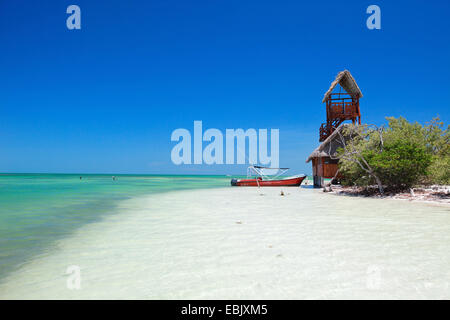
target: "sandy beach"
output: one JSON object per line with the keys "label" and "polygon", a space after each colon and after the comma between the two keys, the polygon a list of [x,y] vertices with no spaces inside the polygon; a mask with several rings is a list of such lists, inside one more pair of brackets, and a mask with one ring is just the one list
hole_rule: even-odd
{"label": "sandy beach", "polygon": [[324,190],[327,192],[331,192],[336,195],[360,197],[365,197],[380,198],[392,200],[411,201],[446,206],[450,208],[450,186],[430,186],[413,188],[408,191],[398,192],[387,192],[382,196],[380,195],[377,187],[373,186],[367,189],[362,187],[343,187],[339,185],[334,185],[330,188],[328,185]]}
{"label": "sandy beach", "polygon": [[[284,188],[285,196],[280,196],[280,188],[224,188],[219,189],[180,191],[141,197],[122,201],[112,214],[97,222],[83,226],[70,237],[60,240],[50,249],[24,264],[0,282],[0,299],[26,299],[31,298],[54,299],[267,299],[366,299],[370,298],[407,299],[423,298],[450,299],[450,249],[450,209],[446,207],[388,200],[366,199],[338,196],[307,188]],[[66,269],[73,264],[81,268],[81,289],[68,290]]]}

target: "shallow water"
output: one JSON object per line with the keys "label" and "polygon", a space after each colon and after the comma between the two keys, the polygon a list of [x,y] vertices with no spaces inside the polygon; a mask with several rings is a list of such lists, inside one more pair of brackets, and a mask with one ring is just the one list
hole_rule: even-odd
{"label": "shallow water", "polygon": [[[427,298],[450,299],[450,209],[446,207],[402,201],[356,198],[325,194],[318,190],[303,188],[284,188],[285,196],[279,196],[279,188],[229,188],[224,189],[190,190],[137,196],[117,202],[111,213],[101,219],[77,228],[69,236],[61,238],[6,276],[0,284],[0,298],[41,298],[198,299],[226,299],[381,298],[392,299]],[[67,289],[67,266],[77,265],[81,271],[81,288],[76,290]]]}
{"label": "shallow water", "polygon": [[116,175],[114,181],[111,175],[80,175],[66,174],[1,174],[0,179],[0,279],[8,273],[41,252],[51,250],[47,247],[54,245],[55,240],[67,237],[83,225],[97,221],[110,214],[116,213],[115,208],[119,202],[139,195],[159,193],[177,190],[201,188],[222,187],[229,184],[229,179],[222,176]]}

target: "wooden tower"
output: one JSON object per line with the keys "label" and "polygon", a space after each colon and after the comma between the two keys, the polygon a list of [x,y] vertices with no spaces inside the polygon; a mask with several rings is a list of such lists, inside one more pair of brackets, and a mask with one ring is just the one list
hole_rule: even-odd
{"label": "wooden tower", "polygon": [[[334,130],[340,126],[345,120],[350,120],[354,123],[361,124],[361,115],[360,111],[359,100],[363,95],[356,82],[348,70],[344,70],[339,73],[324,96],[322,103],[326,103],[326,123],[323,122],[319,130],[319,142],[323,141],[332,134]],[[332,92],[339,84],[339,92]]]}

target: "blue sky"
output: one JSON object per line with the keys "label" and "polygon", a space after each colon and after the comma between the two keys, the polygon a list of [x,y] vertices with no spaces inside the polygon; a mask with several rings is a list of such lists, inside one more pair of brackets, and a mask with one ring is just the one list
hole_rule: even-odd
{"label": "blue sky", "polygon": [[[363,122],[382,124],[385,116],[403,116],[412,121],[426,122],[438,114],[448,124],[450,101],[450,40],[450,3],[446,1],[210,1],[92,1],[38,1],[6,0],[0,3],[0,172],[167,173],[231,174],[246,173],[243,166],[214,165],[210,166],[187,165],[175,166],[170,159],[170,152],[175,143],[170,141],[170,134],[177,128],[193,129],[193,120],[202,120],[204,129],[249,128],[280,128],[280,165],[292,167],[291,173],[311,173],[310,164],[305,164],[305,159],[318,144],[318,128],[325,119],[325,106],[320,101],[338,71],[349,69],[362,89],[361,109]],[[66,25],[66,7],[74,3],[81,8],[81,30],[67,30]],[[368,30],[366,8],[374,3],[381,8],[381,30]]]}

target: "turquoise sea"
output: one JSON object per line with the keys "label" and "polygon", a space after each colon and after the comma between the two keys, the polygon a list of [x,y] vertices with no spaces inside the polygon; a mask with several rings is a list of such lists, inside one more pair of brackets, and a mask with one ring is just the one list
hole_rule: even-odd
{"label": "turquoise sea", "polygon": [[[450,250],[450,210],[448,205],[372,198],[338,196],[308,187],[294,188],[232,188],[228,176],[205,176],[117,175],[115,180],[108,175],[68,175],[0,175],[0,299],[327,299],[421,299],[425,298],[446,299],[450,298]],[[79,287],[74,287],[74,279],[79,279]]]}
{"label": "turquoise sea", "polygon": [[188,189],[223,187],[228,186],[230,178],[223,176],[129,175],[115,175],[115,181],[112,175],[84,174],[80,178],[80,174],[0,174],[0,280],[6,275],[39,254],[50,250],[55,241],[68,236],[80,226],[99,220],[106,215],[116,213],[113,209],[119,201],[141,195]]}

